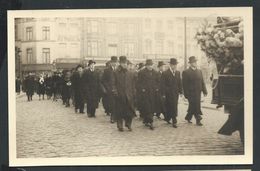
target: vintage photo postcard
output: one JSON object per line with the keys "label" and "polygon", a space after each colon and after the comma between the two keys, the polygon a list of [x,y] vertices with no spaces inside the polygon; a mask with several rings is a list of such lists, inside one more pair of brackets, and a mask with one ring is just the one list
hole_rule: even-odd
{"label": "vintage photo postcard", "polygon": [[195,164],[251,164],[253,155],[252,141],[253,137],[253,78],[253,54],[252,7],[226,7],[224,8],[192,8],[112,9],[66,10],[36,10],[8,11],[8,60],[9,126],[9,148],[10,166],[81,165],[172,165]]}

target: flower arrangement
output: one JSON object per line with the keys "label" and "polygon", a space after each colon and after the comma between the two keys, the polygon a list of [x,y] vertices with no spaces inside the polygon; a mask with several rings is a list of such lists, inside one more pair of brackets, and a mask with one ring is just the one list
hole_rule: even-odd
{"label": "flower arrangement", "polygon": [[206,20],[205,21],[197,31],[195,38],[200,46],[202,51],[204,52],[207,57],[212,59],[216,62],[219,73],[224,74],[240,74],[240,71],[243,66],[243,21],[241,20],[234,22],[230,21],[223,23],[217,24],[213,26]]}

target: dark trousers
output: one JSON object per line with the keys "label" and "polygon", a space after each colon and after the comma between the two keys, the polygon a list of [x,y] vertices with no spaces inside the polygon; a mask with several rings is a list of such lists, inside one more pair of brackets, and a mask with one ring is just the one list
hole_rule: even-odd
{"label": "dark trousers", "polygon": [[174,114],[166,113],[168,114],[163,115],[165,116],[165,120],[168,121],[172,120],[172,124],[176,124],[177,122],[177,116]]}
{"label": "dark trousers", "polygon": [[153,113],[149,113],[151,114],[143,114],[143,123],[146,123],[144,124],[149,123],[153,123]]}
{"label": "dark trousers", "polygon": [[96,116],[95,115],[96,110],[96,106],[94,105],[92,101],[88,101],[87,104],[87,114],[92,117]]}
{"label": "dark trousers", "polygon": [[117,128],[119,129],[123,129],[123,121],[125,121],[125,126],[131,128],[132,122],[132,117],[127,117],[123,118],[118,118],[117,121]]}
{"label": "dark trousers", "polygon": [[80,97],[82,96],[75,94],[74,93],[75,97],[74,95],[75,103],[75,110],[79,109],[82,114],[84,111],[84,102],[83,98]]}
{"label": "dark trousers", "polygon": [[27,97],[28,101],[32,101],[32,95],[27,95]]}
{"label": "dark trousers", "polygon": [[187,120],[191,120],[194,114],[195,119],[198,121],[202,120],[202,116],[201,118],[202,113],[200,107],[200,96],[195,96],[193,97],[189,97],[188,100],[189,103],[188,110],[187,114],[185,118]]}

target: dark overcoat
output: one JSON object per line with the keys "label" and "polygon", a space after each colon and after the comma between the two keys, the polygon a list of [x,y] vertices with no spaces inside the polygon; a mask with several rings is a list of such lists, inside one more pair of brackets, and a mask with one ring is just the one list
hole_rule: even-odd
{"label": "dark overcoat", "polygon": [[134,101],[135,95],[135,88],[134,73],[127,70],[119,66],[116,71],[115,74],[115,84],[116,92],[115,99],[116,104],[115,115],[115,119],[119,119],[129,117],[134,117],[135,115]]}
{"label": "dark overcoat", "polygon": [[20,79],[16,79],[16,92],[19,93],[20,93],[21,89],[21,80]]}
{"label": "dark overcoat", "polygon": [[156,91],[155,98],[156,113],[164,113],[166,112],[165,103],[165,98],[163,98],[163,91],[162,76],[163,72],[157,72],[158,76],[157,79],[158,77],[158,90]]}
{"label": "dark overcoat", "polygon": [[75,102],[80,103],[84,103],[84,87],[83,74],[83,72],[81,76],[79,73],[80,72],[74,72],[72,76],[71,75],[72,89],[73,89]]}
{"label": "dark overcoat", "polygon": [[202,73],[202,71],[198,69],[193,70],[191,67],[184,71],[183,72],[182,76],[183,78],[183,84],[184,94],[185,98],[187,98],[189,102],[189,106],[188,113],[197,114],[201,114],[201,93],[207,94],[207,90],[205,84]]}
{"label": "dark overcoat", "polygon": [[178,111],[177,110],[179,94],[182,94],[182,82],[179,71],[175,71],[174,73],[169,69],[162,73],[162,90],[164,95],[166,99],[165,98],[166,113],[169,118],[165,118],[168,119],[172,117],[176,117],[178,115]]}
{"label": "dark overcoat", "polygon": [[101,95],[101,91],[100,80],[99,72],[95,71],[92,71],[89,69],[85,71],[83,75],[84,82],[85,94],[86,102],[93,105],[93,107],[97,108],[98,106]]}
{"label": "dark overcoat", "polygon": [[36,87],[34,77],[32,76],[27,76],[25,79],[25,90],[27,95],[29,95],[29,96],[34,94],[35,88]]}
{"label": "dark overcoat", "polygon": [[155,113],[160,110],[159,109],[157,105],[156,107],[156,100],[155,102],[156,94],[159,93],[159,84],[158,73],[154,70],[149,71],[147,68],[146,68],[139,72],[138,77],[138,81],[139,97],[140,109],[141,113],[145,115],[147,114],[151,114]]}
{"label": "dark overcoat", "polygon": [[42,78],[44,79],[40,81],[40,77],[37,81],[38,86],[37,87],[37,93],[40,95],[45,94],[46,89],[46,85],[45,78]]}
{"label": "dark overcoat", "polygon": [[110,66],[104,70],[104,72],[102,76],[102,86],[104,87],[103,94],[103,104],[106,109],[107,112],[112,113],[114,112],[115,104],[114,94],[116,90],[115,85],[115,70]]}

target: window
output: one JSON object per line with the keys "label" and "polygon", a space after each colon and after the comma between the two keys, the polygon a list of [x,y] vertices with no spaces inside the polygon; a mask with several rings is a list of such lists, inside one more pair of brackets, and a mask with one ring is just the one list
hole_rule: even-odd
{"label": "window", "polygon": [[156,42],[156,54],[163,54],[163,41],[160,40]]}
{"label": "window", "polygon": [[50,62],[50,48],[43,48],[42,51],[42,63],[45,63],[49,64]]}
{"label": "window", "polygon": [[28,41],[33,39],[33,28],[31,27],[26,27],[26,40]]}
{"label": "window", "polygon": [[98,56],[98,42],[96,41],[92,41],[94,42],[88,42],[87,45],[87,52],[88,56]]}
{"label": "window", "polygon": [[66,29],[67,26],[66,23],[59,23],[58,38],[59,41],[65,41],[66,35],[67,34]]}
{"label": "window", "polygon": [[163,26],[163,24],[162,20],[157,20],[156,25],[157,30],[162,30]]}
{"label": "window", "polygon": [[174,21],[170,20],[168,22],[168,29],[172,30],[173,28],[173,22]]}
{"label": "window", "polygon": [[134,57],[134,43],[125,43],[125,55],[128,57]]}
{"label": "window", "polygon": [[116,23],[108,23],[108,34],[116,34],[117,30],[116,27]]}
{"label": "window", "polygon": [[128,24],[127,27],[127,31],[129,36],[133,36],[135,31],[135,25],[133,24]]}
{"label": "window", "polygon": [[184,50],[183,45],[181,44],[178,45],[179,55],[182,56],[183,56]]}
{"label": "window", "polygon": [[168,41],[168,54],[173,55],[174,53],[174,45],[173,41]]}
{"label": "window", "polygon": [[33,59],[33,55],[32,48],[28,48],[29,49],[26,49],[27,63],[28,64],[32,64],[34,62]]}
{"label": "window", "polygon": [[99,29],[99,23],[100,22],[96,21],[92,20],[94,21],[88,21],[87,24],[87,32],[90,33],[98,33]]}
{"label": "window", "polygon": [[151,27],[151,19],[147,18],[146,20],[145,18],[145,27],[146,29],[150,29]]}
{"label": "window", "polygon": [[108,56],[117,56],[117,44],[109,44],[108,47]]}
{"label": "window", "polygon": [[43,26],[42,29],[43,36],[43,40],[50,40],[50,27],[48,26]]}
{"label": "window", "polygon": [[149,39],[148,38],[145,42],[145,51],[147,54],[151,54],[152,52],[152,41]]}

